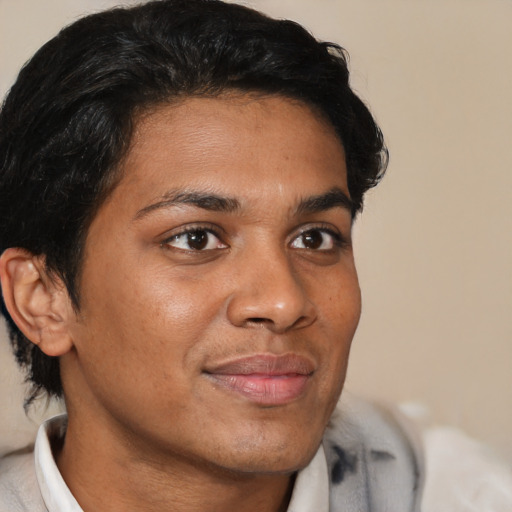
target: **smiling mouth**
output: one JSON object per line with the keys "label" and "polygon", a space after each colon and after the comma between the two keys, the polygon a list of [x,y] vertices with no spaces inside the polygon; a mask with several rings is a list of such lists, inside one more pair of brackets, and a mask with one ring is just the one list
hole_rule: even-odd
{"label": "smiling mouth", "polygon": [[281,355],[283,356],[267,355],[258,355],[239,359],[208,369],[204,372],[213,382],[226,389],[242,396],[252,402],[268,406],[284,405],[297,399],[304,393],[308,383],[315,370],[314,364],[308,359],[294,354]]}

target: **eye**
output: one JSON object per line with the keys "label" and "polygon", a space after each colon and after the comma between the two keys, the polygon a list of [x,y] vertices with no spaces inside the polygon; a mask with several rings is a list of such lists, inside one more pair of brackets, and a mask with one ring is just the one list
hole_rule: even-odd
{"label": "eye", "polygon": [[330,230],[317,228],[315,229],[310,229],[299,234],[291,243],[291,247],[297,249],[305,249],[317,251],[330,251],[342,245],[342,239],[340,235]]}
{"label": "eye", "polygon": [[227,248],[227,244],[226,246],[213,231],[201,228],[197,228],[181,232],[165,240],[162,245],[169,246],[178,249],[188,251],[204,251]]}

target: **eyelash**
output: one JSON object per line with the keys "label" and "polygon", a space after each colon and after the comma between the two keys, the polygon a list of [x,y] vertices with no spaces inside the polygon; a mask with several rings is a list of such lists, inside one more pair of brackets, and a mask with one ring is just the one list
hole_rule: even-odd
{"label": "eyelash", "polygon": [[[349,244],[348,240],[340,233],[334,230],[330,227],[324,225],[314,226],[315,227],[308,226],[303,229],[293,238],[292,242],[305,235],[309,233],[318,232],[329,235],[333,240],[333,244],[335,248],[342,249],[348,246]],[[329,252],[329,250],[316,250],[316,252]]]}
{"label": "eyelash", "polygon": [[[220,233],[218,227],[206,224],[194,225],[185,226],[177,233],[173,234],[162,241],[160,245],[165,248],[177,250],[185,252],[196,253],[212,251],[216,249],[183,249],[178,247],[174,247],[170,244],[181,237],[195,233],[199,233],[203,232],[213,235],[218,239],[219,243],[225,246],[217,249],[229,248],[228,244],[223,241],[223,237]],[[295,241],[308,234],[318,232],[332,237],[334,247],[341,249],[349,245],[348,240],[340,233],[327,226],[321,225],[316,226],[307,226],[300,230],[300,232],[293,237],[289,244],[290,246]],[[316,252],[332,252],[333,249],[310,249],[306,248],[296,248],[299,250],[310,250]]]}
{"label": "eyelash", "polygon": [[[218,239],[220,243],[228,247],[226,243],[222,240],[222,236],[219,232],[220,230],[215,226],[205,224],[200,225],[193,225],[185,226],[177,233],[173,234],[162,241],[160,245],[165,248],[169,248],[193,253],[206,252],[205,250],[197,249],[183,249],[171,246],[171,242],[180,238],[181,237],[195,233],[207,233],[213,235]],[[212,249],[208,249],[207,251],[212,251]]]}

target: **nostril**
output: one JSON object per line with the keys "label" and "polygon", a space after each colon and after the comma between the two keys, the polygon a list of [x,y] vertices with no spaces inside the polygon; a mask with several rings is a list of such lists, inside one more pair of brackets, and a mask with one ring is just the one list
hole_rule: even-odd
{"label": "nostril", "polygon": [[246,321],[254,323],[264,323],[269,321],[268,319],[262,318],[250,318]]}

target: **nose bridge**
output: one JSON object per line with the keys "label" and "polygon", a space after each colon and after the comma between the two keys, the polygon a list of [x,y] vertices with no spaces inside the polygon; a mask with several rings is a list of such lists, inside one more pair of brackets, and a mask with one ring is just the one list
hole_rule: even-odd
{"label": "nose bridge", "polygon": [[273,331],[283,332],[291,328],[299,328],[310,324],[315,319],[315,308],[300,276],[295,270],[291,259],[284,248],[273,247],[268,242],[264,247],[254,248],[246,248],[243,257],[239,258],[235,274],[234,287],[228,306],[228,317],[233,324],[239,326],[251,326],[257,324],[263,324]]}

